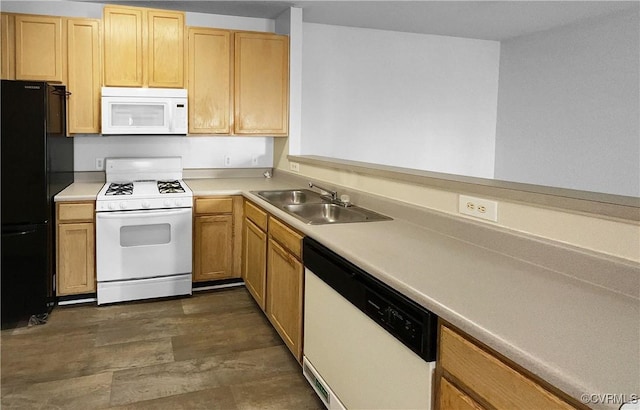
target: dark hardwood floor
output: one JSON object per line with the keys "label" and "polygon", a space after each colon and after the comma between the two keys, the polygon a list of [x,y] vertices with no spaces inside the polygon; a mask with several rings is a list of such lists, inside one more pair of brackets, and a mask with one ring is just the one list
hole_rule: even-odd
{"label": "dark hardwood floor", "polygon": [[300,366],[285,346],[264,315],[243,287],[223,290],[197,293],[187,298],[125,303],[99,307],[93,306],[55,307],[46,324],[1,331],[1,409],[102,409],[107,408],[130,409],[324,409],[322,404],[302,375]]}

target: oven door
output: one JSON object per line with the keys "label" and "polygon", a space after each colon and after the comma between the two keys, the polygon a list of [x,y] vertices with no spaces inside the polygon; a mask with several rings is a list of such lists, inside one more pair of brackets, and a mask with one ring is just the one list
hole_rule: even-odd
{"label": "oven door", "polygon": [[192,273],[192,208],[181,208],[179,209],[114,212],[97,212],[96,217],[96,248],[97,278],[98,282],[130,280]]}

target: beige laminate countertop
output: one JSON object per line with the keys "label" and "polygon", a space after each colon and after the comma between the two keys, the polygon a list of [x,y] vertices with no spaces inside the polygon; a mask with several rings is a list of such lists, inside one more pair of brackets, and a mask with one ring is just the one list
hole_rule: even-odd
{"label": "beige laminate countertop", "polygon": [[104,182],[74,182],[54,197],[55,202],[72,201],[84,201],[95,200],[97,194],[104,185]]}
{"label": "beige laminate countertop", "polygon": [[[584,394],[592,395],[619,394],[629,400],[640,393],[640,300],[496,251],[480,243],[440,232],[429,227],[430,219],[441,218],[433,213],[425,212],[424,220],[417,224],[405,218],[401,206],[396,213],[384,211],[395,220],[367,223],[324,225],[307,225],[257,197],[249,191],[304,187],[276,178],[186,179],[195,195],[243,195],[295,228],[317,240],[431,311],[563,391],[580,401]],[[77,200],[94,188],[93,199],[99,188],[74,184],[56,196],[56,201]],[[593,408],[618,408],[620,403],[586,403]],[[633,266],[631,270],[640,280],[640,276]]]}

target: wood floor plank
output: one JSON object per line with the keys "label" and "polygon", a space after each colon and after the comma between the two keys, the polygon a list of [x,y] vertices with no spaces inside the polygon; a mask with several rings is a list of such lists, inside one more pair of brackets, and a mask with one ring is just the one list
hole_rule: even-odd
{"label": "wood floor plank", "polygon": [[75,378],[25,385],[13,389],[1,398],[1,408],[6,409],[54,409],[58,408],[71,409],[101,409],[108,408],[109,404],[112,372],[104,372]]}
{"label": "wood floor plank", "polygon": [[[211,409],[262,408],[261,399],[266,409],[292,405],[298,408],[316,408],[317,398],[301,373],[301,368],[244,287],[211,292],[200,292],[190,297],[126,303],[99,307],[92,305],[56,307],[51,314],[48,323],[37,326],[3,330],[0,334],[2,408],[83,409],[117,408],[130,409]],[[267,394],[269,383],[276,383],[279,377],[281,383],[292,385],[291,389],[271,387],[273,394]]]}
{"label": "wood floor plank", "polygon": [[255,303],[244,287],[238,287],[236,288],[230,288],[211,291],[206,297],[199,297],[200,293],[194,294],[194,297],[182,299],[181,303],[185,314],[189,315],[199,313],[223,313],[235,311],[240,308],[249,307],[253,309],[256,305]]}
{"label": "wood floor plank", "polygon": [[111,405],[118,405],[126,404],[207,389],[214,387],[226,386],[240,382],[244,382],[287,372],[299,371],[299,367],[292,363],[293,358],[283,345],[273,347],[223,355],[219,355],[140,368],[118,371],[114,373],[111,396]]}
{"label": "wood floor plank", "polygon": [[219,387],[180,394],[151,400],[141,401],[125,405],[110,407],[111,410],[236,410],[237,408],[230,387]]}
{"label": "wood floor plank", "polygon": [[298,374],[290,373],[251,382],[231,386],[237,408],[241,410],[301,410],[305,409],[310,410],[325,410],[324,405],[314,392],[310,389],[308,384],[305,379],[298,377]]}
{"label": "wood floor plank", "polygon": [[13,386],[17,384],[37,383],[84,376],[103,372],[142,367],[164,363],[173,362],[173,353],[170,339],[138,342],[91,348],[64,349],[44,343],[39,355],[22,355],[17,351],[10,362],[2,361],[2,386]]}
{"label": "wood floor plank", "polygon": [[186,360],[200,357],[224,354],[281,345],[282,341],[277,333],[268,323],[262,314],[255,313],[250,317],[253,321],[245,320],[241,326],[236,323],[233,327],[194,334],[192,333],[172,338],[172,342],[175,360]]}

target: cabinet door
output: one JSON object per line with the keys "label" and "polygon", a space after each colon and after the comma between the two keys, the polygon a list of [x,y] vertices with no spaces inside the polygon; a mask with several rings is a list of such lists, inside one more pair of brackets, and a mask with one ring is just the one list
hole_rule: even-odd
{"label": "cabinet door", "polygon": [[269,319],[295,357],[300,361],[302,349],[302,297],[303,265],[276,242],[269,238],[268,253],[266,309]]}
{"label": "cabinet door", "polygon": [[64,82],[63,68],[62,17],[15,15],[16,79],[21,80],[49,81]]}
{"label": "cabinet door", "polygon": [[58,224],[57,243],[57,295],[68,295],[75,294],[92,293],[96,291],[95,280],[95,244],[94,223],[74,223],[72,224]]}
{"label": "cabinet door", "polygon": [[265,296],[267,237],[266,233],[245,217],[243,239],[242,275],[247,288],[263,311],[265,310]]}
{"label": "cabinet door", "polygon": [[100,40],[100,20],[92,19],[68,19],[67,24],[68,87],[71,94],[68,99],[68,127],[69,133],[100,133],[100,63],[101,59]]}
{"label": "cabinet door", "polygon": [[249,33],[241,32],[235,34],[234,94],[235,104],[234,130],[236,134],[257,134],[278,136],[286,136],[288,131],[289,46],[288,37],[265,33]]}
{"label": "cabinet door", "polygon": [[574,409],[575,407],[549,391],[517,369],[506,363],[488,351],[447,326],[440,326],[439,355],[438,365],[450,375],[464,384],[465,388],[474,393],[496,409]]}
{"label": "cabinet door", "polygon": [[458,389],[445,378],[441,376],[440,381],[440,389],[438,397],[439,410],[481,410],[484,408],[470,397]]}
{"label": "cabinet door", "polygon": [[142,86],[144,82],[143,73],[144,48],[145,44],[143,38],[143,10],[134,8],[104,6],[104,86]]}
{"label": "cabinet door", "polygon": [[156,10],[149,10],[147,14],[148,52],[148,87],[184,88],[184,24],[185,14],[181,12],[175,12]]}
{"label": "cabinet door", "polygon": [[214,216],[197,216],[195,219],[195,238],[194,267],[194,281],[204,281],[228,278],[233,276],[232,267],[233,219],[232,215],[218,215]]}
{"label": "cabinet door", "polygon": [[0,14],[0,76],[1,79],[15,80],[15,20],[13,15],[9,14]]}
{"label": "cabinet door", "polygon": [[215,133],[228,134],[232,131],[230,127],[231,113],[231,35],[230,31],[202,28],[189,28],[188,35],[188,83],[189,115],[189,134],[204,133],[208,134]]}

